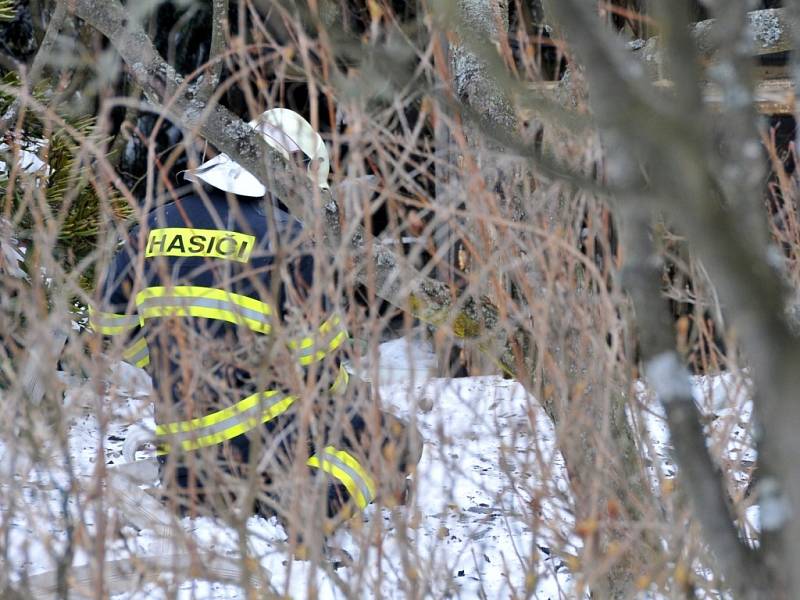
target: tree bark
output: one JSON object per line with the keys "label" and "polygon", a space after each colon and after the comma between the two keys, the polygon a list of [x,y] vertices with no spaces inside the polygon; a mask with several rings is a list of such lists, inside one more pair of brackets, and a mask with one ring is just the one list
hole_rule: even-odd
{"label": "tree bark", "polygon": [[224,62],[224,58],[228,28],[229,8],[229,0],[212,0],[212,34],[209,52],[209,67],[204,76],[201,93],[204,98],[209,98],[219,84]]}
{"label": "tree bark", "polygon": [[[504,190],[510,188],[516,175],[514,161],[503,160],[501,146],[484,136],[477,124],[458,120],[456,127],[464,129],[462,135],[447,135],[447,142],[451,143],[449,157],[453,162],[450,171],[462,171],[465,176],[458,179],[458,183],[467,182],[467,189],[455,191],[458,184],[447,186],[448,192],[441,198],[437,197],[437,204],[445,207],[444,215],[466,208],[462,199],[469,197],[472,201],[467,207],[469,214],[459,219],[454,217],[437,232],[440,243],[450,244],[447,284],[460,292],[475,277],[471,274],[479,268],[480,256],[474,256],[471,248],[484,255],[492,255],[496,250],[497,241],[491,230],[481,230],[480,211],[491,211],[494,198],[499,200],[500,210],[513,219],[510,209],[518,199],[508,197]],[[507,91],[492,78],[490,63],[479,48],[501,48],[508,33],[509,6],[507,0],[456,0],[454,10],[458,41],[448,44],[449,71],[452,75],[452,93],[459,104],[482,116],[486,122],[509,131],[517,132],[516,115]],[[461,353],[468,372],[474,376],[497,372],[492,358],[474,344],[466,344]],[[471,164],[480,175],[480,185],[470,181]],[[483,194],[495,196],[491,200],[482,198]]]}

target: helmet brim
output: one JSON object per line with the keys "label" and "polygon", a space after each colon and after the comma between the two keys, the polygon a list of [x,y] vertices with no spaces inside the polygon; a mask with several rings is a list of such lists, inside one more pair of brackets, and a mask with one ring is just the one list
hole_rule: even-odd
{"label": "helmet brim", "polygon": [[[308,176],[317,185],[324,189],[328,189],[329,157],[327,149],[321,137],[302,116],[288,109],[274,108],[263,113],[259,118],[249,122],[250,126],[260,133],[267,144],[278,152],[288,161],[292,153],[301,152],[317,164],[308,167]],[[254,175],[233,161],[225,154],[221,154],[201,164],[198,168],[185,171],[183,176],[190,181],[202,181],[211,186],[227,192],[250,197],[263,197],[266,193],[266,189]]]}
{"label": "helmet brim", "polygon": [[266,188],[255,176],[232,160],[225,154],[221,154],[205,162],[196,169],[185,171],[184,176],[186,180],[194,182],[201,181],[215,188],[226,192],[248,197],[263,197],[266,193]]}

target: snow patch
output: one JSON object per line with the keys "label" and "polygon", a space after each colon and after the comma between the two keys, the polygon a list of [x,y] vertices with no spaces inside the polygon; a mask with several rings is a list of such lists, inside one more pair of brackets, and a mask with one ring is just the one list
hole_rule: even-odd
{"label": "snow patch", "polygon": [[[51,168],[36,154],[47,145],[46,140],[34,140],[17,149],[18,155],[18,166],[24,173],[31,174],[40,174],[47,177],[51,174]],[[7,143],[0,143],[0,153],[13,153],[13,149]],[[0,160],[0,175],[6,175],[8,172],[8,165],[4,162]]]}
{"label": "snow patch", "polygon": [[[359,366],[360,374],[373,376],[386,409],[418,425],[425,447],[409,506],[392,509],[367,508],[361,530],[340,528],[328,543],[352,556],[352,564],[334,569],[288,558],[283,530],[275,519],[250,517],[239,532],[215,518],[183,518],[178,524],[198,550],[234,557],[243,549],[271,574],[270,588],[281,597],[330,599],[431,597],[490,598],[531,597],[551,600],[580,598],[568,566],[570,557],[581,556],[581,540],[575,536],[573,510],[563,458],[555,447],[555,429],[539,404],[516,382],[498,377],[434,378],[436,357],[428,345],[418,340],[403,339],[381,344],[375,364]],[[0,513],[8,525],[12,580],[53,568],[66,549],[68,514],[93,533],[95,517],[90,500],[91,478],[77,496],[87,501],[80,508],[59,491],[93,476],[99,459],[113,465],[123,461],[123,442],[134,423],[154,424],[149,381],[143,371],[119,363],[105,400],[88,395],[87,386],[69,388],[67,405],[86,409],[72,421],[69,439],[69,465],[62,457],[58,473],[32,471],[24,476],[23,507],[4,505],[9,490],[0,489]],[[730,462],[732,484],[739,491],[748,485],[755,458],[751,434],[752,409],[746,381],[739,375],[689,377],[673,355],[665,352],[648,365],[648,376],[659,394],[692,396],[709,419],[710,448]],[[137,589],[113,595],[116,600],[215,599],[244,600],[244,592],[233,583],[194,580],[179,585],[154,578]],[[675,474],[663,408],[643,384],[637,384],[637,395],[650,441],[646,451],[655,488]],[[108,558],[143,556],[158,549],[155,533],[122,526],[108,541]],[[763,508],[748,507],[745,522],[770,527],[780,515],[759,492]],[[79,548],[73,564],[87,564],[91,558]],[[107,412],[100,421],[94,413],[99,405]],[[696,567],[698,578],[712,577],[706,570]]]}
{"label": "snow patch", "polygon": [[[515,597],[528,588],[539,598],[576,598],[565,557],[579,553],[580,541],[572,534],[574,522],[563,460],[554,447],[555,431],[541,407],[518,383],[497,377],[433,379],[436,360],[429,346],[418,341],[402,339],[380,345],[378,362],[369,368],[380,383],[379,391],[386,408],[416,423],[426,443],[409,506],[392,509],[367,508],[361,530],[339,529],[328,543],[353,557],[352,565],[336,569],[334,577],[318,565],[286,558],[285,534],[276,520],[253,516],[247,521],[244,547],[271,575],[270,588],[285,597],[303,598],[313,594],[320,599],[436,597],[492,598]],[[67,404],[86,409],[72,424],[70,436],[70,468],[60,460],[63,472],[43,474],[45,480],[57,485],[36,486],[36,474],[26,477],[27,510],[10,514],[13,564],[8,565],[14,579],[53,568],[66,547],[66,513],[94,528],[94,515],[70,501],[63,507],[59,490],[85,479],[88,494],[98,458],[111,465],[123,462],[123,442],[134,423],[142,421],[152,427],[152,409],[143,372],[120,363],[110,387],[113,394],[100,402],[78,387],[69,391]],[[155,580],[134,591],[113,595],[116,600],[154,600],[168,597],[243,600],[245,594],[234,584],[195,580],[175,587]],[[243,548],[238,533],[216,518],[181,519],[181,528],[199,549],[233,557]],[[108,541],[108,559],[145,555],[156,548],[155,533],[126,528]],[[107,407],[107,422],[102,425],[93,412],[100,405]],[[73,564],[88,564],[90,557],[78,551]]]}
{"label": "snow patch", "polygon": [[682,365],[674,351],[668,351],[658,354],[646,363],[646,373],[648,381],[661,401],[666,404],[694,397],[688,369]]}
{"label": "snow patch", "polygon": [[775,531],[780,530],[791,517],[792,511],[788,498],[784,494],[778,481],[771,477],[769,477],[759,482],[757,487],[760,503],[760,525],[762,530],[771,531]]}

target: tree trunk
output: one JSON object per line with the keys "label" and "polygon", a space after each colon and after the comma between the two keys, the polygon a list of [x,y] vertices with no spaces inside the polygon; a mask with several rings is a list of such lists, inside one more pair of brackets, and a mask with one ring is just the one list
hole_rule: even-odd
{"label": "tree trunk", "polygon": [[[513,165],[499,160],[503,150],[499,144],[487,141],[486,136],[475,126],[456,121],[456,132],[450,132],[445,126],[437,127],[437,152],[449,160],[451,170],[460,172],[460,180],[467,180],[466,189],[455,190],[444,182],[440,187],[446,193],[441,197],[437,196],[437,204],[451,210],[466,209],[469,214],[466,218],[451,217],[437,231],[437,246],[444,244],[447,249],[443,270],[447,278],[443,280],[454,290],[462,290],[471,283],[480,260],[476,253],[489,255],[495,251],[496,241],[492,235],[480,230],[480,212],[490,209],[491,201],[484,201],[482,196],[496,194],[502,205],[511,205],[511,200],[504,197],[504,190],[514,178]],[[517,129],[517,121],[510,99],[493,78],[483,50],[500,46],[508,31],[509,9],[507,0],[458,0],[457,25],[459,42],[447,45],[447,57],[452,78],[452,92],[458,102],[491,123],[511,132]],[[466,342],[461,351],[461,360],[470,375],[479,375],[497,373],[495,360],[476,345]],[[468,177],[472,169],[480,175],[476,178]]]}

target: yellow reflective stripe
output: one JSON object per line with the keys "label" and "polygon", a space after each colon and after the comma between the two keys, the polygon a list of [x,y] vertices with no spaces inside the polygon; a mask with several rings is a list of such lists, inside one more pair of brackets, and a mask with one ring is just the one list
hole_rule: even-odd
{"label": "yellow reflective stripe", "polygon": [[139,325],[139,319],[137,315],[131,315],[100,311],[89,307],[89,326],[95,331],[104,335],[115,335],[129,332]]}
{"label": "yellow reflective stripe", "polygon": [[270,305],[253,298],[221,289],[201,286],[175,286],[171,287],[161,286],[155,286],[144,289],[136,295],[136,305],[140,304],[149,298],[164,297],[201,298],[233,302],[242,307],[268,315],[273,314]]}
{"label": "yellow reflective stripe", "polygon": [[163,317],[194,317],[225,321],[233,324],[246,326],[253,331],[260,333],[269,334],[271,330],[271,326],[267,324],[243,317],[239,314],[232,311],[199,307],[153,307],[147,308],[141,311],[141,315],[143,319]]}
{"label": "yellow reflective stripe", "polygon": [[329,461],[324,461],[320,465],[319,457],[313,456],[307,462],[308,466],[319,468],[333,476],[343,484],[352,498],[355,500],[359,508],[363,510],[368,504],[364,496],[351,476],[342,469]]}
{"label": "yellow reflective stripe", "polygon": [[299,343],[293,340],[289,342],[289,347],[293,349],[304,349],[309,348],[313,346],[315,339],[309,337],[305,338]]}
{"label": "yellow reflective stripe", "polygon": [[344,341],[348,340],[348,331],[343,330],[328,343],[328,351],[333,351],[339,348]]}
{"label": "yellow reflective stripe", "polygon": [[345,368],[344,365],[340,365],[339,371],[336,378],[330,388],[330,391],[336,393],[340,393],[345,390],[349,383],[349,374]]}
{"label": "yellow reflective stripe", "polygon": [[333,446],[327,446],[322,454],[324,458],[320,459],[319,454],[308,459],[307,465],[315,468],[319,468],[333,476],[345,486],[351,498],[355,500],[360,509],[364,509],[375,497],[375,484],[357,460],[345,450],[339,450]]}
{"label": "yellow reflective stripe", "polygon": [[327,454],[333,454],[359,475],[367,486],[371,499],[375,497],[376,493],[375,484],[361,465],[354,457],[344,450],[338,450],[332,446],[328,446],[325,450]]}
{"label": "yellow reflective stripe", "polygon": [[154,286],[141,291],[136,295],[136,302],[142,321],[150,318],[175,316],[180,317],[188,316],[220,320],[246,326],[256,332],[267,334],[272,330],[268,320],[273,311],[270,305],[250,297],[220,289],[197,286],[178,286],[172,287]]}
{"label": "yellow reflective stripe", "polygon": [[[302,366],[306,366],[324,359],[327,354],[332,352],[339,348],[349,337],[348,332],[344,329],[340,329],[336,335],[326,343],[324,340],[317,337],[309,336],[302,339],[300,341],[292,340],[288,342],[289,348],[298,352],[298,361]],[[327,337],[335,330],[333,329],[341,324],[341,316],[334,315],[319,326],[318,331],[321,337]],[[318,346],[320,350],[315,350]]]}
{"label": "yellow reflective stripe", "polygon": [[146,340],[143,336],[124,350],[122,355],[124,360],[140,368],[146,367],[149,363],[149,352]]}
{"label": "yellow reflective stripe", "polygon": [[330,332],[333,328],[341,323],[341,318],[338,314],[333,316],[320,325],[319,330],[322,334],[326,334]]}
{"label": "yellow reflective stripe", "polygon": [[[280,392],[273,390],[253,394],[232,406],[205,416],[187,421],[164,424],[156,426],[156,435],[161,437],[191,434],[197,435],[179,441],[181,450],[188,451],[217,444],[248,432],[259,424],[268,422],[286,411],[297,398],[290,395],[273,402],[258,413],[252,409],[257,409],[262,401],[277,396]],[[162,455],[170,452],[171,445],[167,443],[160,443],[157,453]],[[246,416],[247,411],[253,412],[252,416]]]}
{"label": "yellow reflective stripe", "polygon": [[[307,366],[313,363],[324,359],[327,354],[336,350],[348,337],[348,333],[343,330],[328,344],[327,352],[320,350],[310,354],[301,355],[298,359],[299,363],[303,366]],[[310,347],[314,345],[314,340],[310,338],[306,338],[299,345],[301,349]]]}
{"label": "yellow reflective stripe", "polygon": [[326,352],[319,351],[314,354],[302,356],[298,359],[300,366],[307,366],[314,363],[319,361],[325,358]]}
{"label": "yellow reflective stripe", "polygon": [[[288,396],[274,405],[268,410],[264,412],[260,418],[253,417],[241,422],[221,431],[191,439],[181,441],[180,446],[182,450],[186,452],[196,450],[200,448],[212,446],[234,438],[238,436],[246,433],[258,425],[268,422],[287,410],[294,402],[296,398],[292,396]],[[172,447],[168,444],[161,444],[156,454],[162,455],[170,452]]]}
{"label": "yellow reflective stripe", "polygon": [[[257,416],[252,416],[242,420],[240,417],[250,410],[257,407],[262,401],[278,395],[279,391],[271,390],[254,394],[229,407],[208,415],[187,421],[156,425],[156,435],[162,437],[181,434],[202,433],[203,429],[215,428],[216,430],[206,434],[180,441],[179,446],[184,451],[190,451],[220,443],[247,432],[259,424],[268,422],[286,411],[296,401],[296,396],[287,396],[273,403]],[[338,393],[347,387],[349,375],[342,365],[336,379],[330,389]],[[156,454],[163,455],[171,452],[171,445],[167,443],[160,443]],[[229,421],[232,423],[227,427],[219,427]]]}
{"label": "yellow reflective stripe", "polygon": [[209,257],[242,262],[247,262],[255,245],[255,236],[235,231],[185,228],[160,228],[151,230],[148,236],[145,256],[149,258],[157,256],[188,257]]}
{"label": "yellow reflective stripe", "polygon": [[[341,323],[341,319],[338,315],[330,318],[321,324],[318,329],[319,333],[325,335],[330,334],[333,328]],[[312,337],[305,337],[299,342],[293,340],[288,343],[289,347],[294,350],[299,349],[306,349],[312,347],[315,343],[315,339]],[[335,339],[342,335],[347,336],[346,330],[342,330]],[[341,342],[336,344],[337,348]],[[333,341],[328,345],[333,345]]]}
{"label": "yellow reflective stripe", "polygon": [[234,417],[258,405],[260,401],[270,398],[280,393],[274,390],[264,392],[259,392],[251,395],[231,406],[205,416],[196,418],[188,421],[178,422],[160,425],[156,426],[156,435],[164,435],[189,432],[214,425]]}

